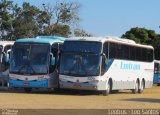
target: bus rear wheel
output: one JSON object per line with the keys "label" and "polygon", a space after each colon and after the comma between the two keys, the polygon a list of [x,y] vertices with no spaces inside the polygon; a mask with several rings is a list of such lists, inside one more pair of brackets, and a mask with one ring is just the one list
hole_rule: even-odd
{"label": "bus rear wheel", "polygon": [[26,93],[30,93],[32,90],[32,88],[24,88],[24,90]]}
{"label": "bus rear wheel", "polygon": [[139,88],[139,84],[138,79],[135,84],[135,88],[133,89],[132,90],[133,95],[134,94],[138,93]]}
{"label": "bus rear wheel", "polygon": [[60,88],[54,88],[54,92],[58,93],[62,91],[61,90]]}
{"label": "bus rear wheel", "polygon": [[145,85],[144,80],[141,81],[141,86],[139,88],[138,93],[142,93],[144,91]]}
{"label": "bus rear wheel", "polygon": [[112,87],[112,85],[111,80],[109,80],[106,87],[107,87],[105,91],[102,92],[103,96],[108,96],[110,94]]}

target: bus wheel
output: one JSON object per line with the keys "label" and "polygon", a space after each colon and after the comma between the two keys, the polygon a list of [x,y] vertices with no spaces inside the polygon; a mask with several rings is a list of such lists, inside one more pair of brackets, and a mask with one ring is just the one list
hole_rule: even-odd
{"label": "bus wheel", "polygon": [[111,91],[112,87],[112,84],[110,79],[109,82],[107,84],[107,89],[101,93],[103,93],[103,96],[108,96]]}
{"label": "bus wheel", "polygon": [[111,93],[118,93],[120,91],[118,90],[112,90]]}
{"label": "bus wheel", "polygon": [[136,88],[132,89],[132,93],[136,94],[137,92],[138,94],[139,87],[139,83],[137,79],[135,86],[135,87]]}
{"label": "bus wheel", "polygon": [[62,91],[61,90],[60,88],[54,88],[54,92],[58,93]]}
{"label": "bus wheel", "polygon": [[24,88],[24,90],[26,93],[30,93],[32,90],[32,88]]}
{"label": "bus wheel", "polygon": [[142,80],[141,85],[141,87],[139,87],[138,93],[142,93],[144,91],[145,85],[144,80]]}

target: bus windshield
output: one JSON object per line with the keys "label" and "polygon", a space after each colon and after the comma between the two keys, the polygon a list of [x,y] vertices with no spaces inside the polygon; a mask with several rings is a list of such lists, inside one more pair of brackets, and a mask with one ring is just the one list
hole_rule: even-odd
{"label": "bus windshield", "polygon": [[102,44],[103,43],[99,42],[94,41],[96,42],[91,41],[93,42],[87,41],[83,42],[85,41],[65,41],[64,45],[63,46],[63,52],[77,52],[92,53],[97,53],[97,54],[101,52],[102,48]]}
{"label": "bus windshield", "polygon": [[98,76],[100,72],[100,56],[99,54],[87,53],[63,53],[61,58],[60,73],[60,74],[64,75],[68,75],[80,77],[91,76]]}
{"label": "bus windshield", "polygon": [[29,74],[46,74],[48,72],[49,52],[49,44],[26,44],[18,43],[14,45],[12,52],[10,68],[10,72],[12,73]]}

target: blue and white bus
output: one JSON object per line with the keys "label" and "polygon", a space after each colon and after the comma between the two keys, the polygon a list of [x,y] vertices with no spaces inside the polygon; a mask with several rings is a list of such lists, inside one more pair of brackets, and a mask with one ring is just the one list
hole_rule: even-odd
{"label": "blue and white bus", "polygon": [[59,56],[60,46],[62,45],[65,39],[60,37],[53,36],[40,36],[36,38],[20,39],[15,42],[13,47],[12,50],[10,64],[9,84],[11,88],[24,88],[25,92],[29,92],[34,88],[57,88],[58,86],[58,72]]}
{"label": "blue and white bus", "polygon": [[0,41],[0,87],[6,87],[8,84],[9,68],[9,60],[12,46],[14,43],[14,41]]}
{"label": "blue and white bus", "polygon": [[160,61],[158,60],[154,60],[154,74],[153,83],[159,85],[160,85]]}
{"label": "blue and white bus", "polygon": [[96,90],[101,92],[105,95],[108,95],[112,90],[129,89],[134,93],[143,93],[144,88],[148,88],[152,87],[153,83],[154,65],[154,55],[153,50],[154,50],[152,46],[137,44],[131,40],[113,37],[85,37],[83,38],[78,38],[68,39],[64,42],[63,49],[61,54],[60,71],[59,80],[60,88],[68,89],[85,90]]}

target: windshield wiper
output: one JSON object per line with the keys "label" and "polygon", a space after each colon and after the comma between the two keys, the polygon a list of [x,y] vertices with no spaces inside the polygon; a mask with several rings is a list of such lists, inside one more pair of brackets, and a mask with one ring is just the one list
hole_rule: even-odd
{"label": "windshield wiper", "polygon": [[[78,59],[77,57],[76,62],[73,66],[74,67],[70,68],[68,74],[73,75],[79,76],[77,75],[82,76],[87,76],[88,75],[88,71],[86,70],[88,70],[85,65],[79,57]],[[81,70],[84,72],[80,72],[80,68]],[[81,74],[84,73],[84,75]]]}
{"label": "windshield wiper", "polygon": [[29,62],[29,67],[32,69],[33,73],[36,73],[31,64]]}
{"label": "windshield wiper", "polygon": [[19,69],[18,72],[19,74],[23,68],[29,65],[27,64],[22,65]]}
{"label": "windshield wiper", "polygon": [[18,71],[19,74],[23,68],[26,67],[30,67],[34,74],[35,73],[36,73],[34,69],[33,68],[29,62],[28,64],[26,64],[22,65]]}

